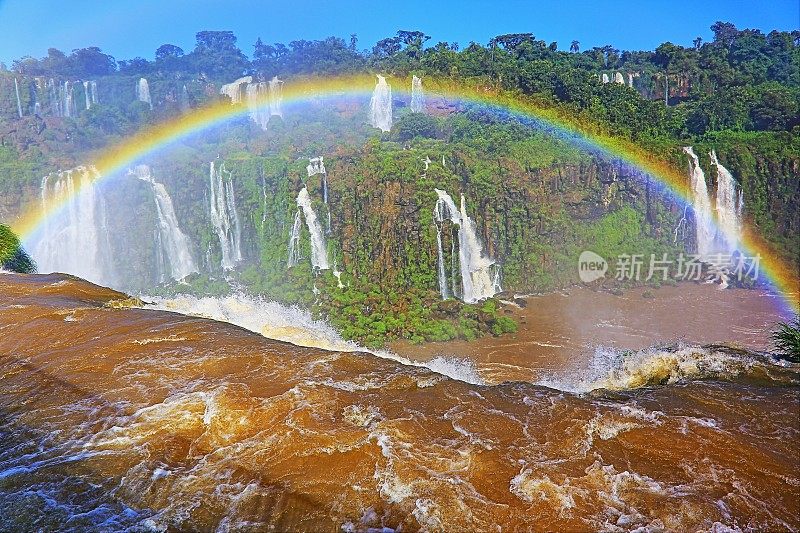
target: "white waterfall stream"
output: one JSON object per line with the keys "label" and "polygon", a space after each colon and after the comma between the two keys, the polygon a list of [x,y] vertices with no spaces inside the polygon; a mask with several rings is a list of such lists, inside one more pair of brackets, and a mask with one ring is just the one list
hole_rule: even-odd
{"label": "white waterfall stream", "polygon": [[[459,248],[458,252],[459,268],[461,276],[461,298],[468,303],[473,303],[492,296],[501,290],[499,286],[499,278],[493,272],[494,261],[484,254],[483,246],[476,234],[474,223],[466,212],[464,194],[461,195],[461,205],[459,209],[447,192],[435,188],[438,198],[434,210],[434,215],[437,228],[437,238],[441,242],[441,223],[445,220],[449,220],[458,227],[458,240]],[[446,294],[446,280],[444,274],[444,260],[441,244],[438,248],[440,265],[439,272],[440,292],[444,298]]]}
{"label": "white waterfall stream", "polygon": [[390,131],[392,126],[392,102],[391,89],[384,76],[378,75],[378,81],[374,90],[370,103],[370,124],[374,127],[380,129],[385,132]]}

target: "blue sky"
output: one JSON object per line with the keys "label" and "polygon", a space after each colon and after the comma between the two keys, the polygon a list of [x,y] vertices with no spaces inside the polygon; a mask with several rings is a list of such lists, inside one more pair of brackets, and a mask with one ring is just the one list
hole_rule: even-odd
{"label": "blue sky", "polygon": [[397,29],[420,30],[432,36],[431,43],[456,40],[463,46],[472,40],[483,43],[498,33],[531,32],[548,42],[557,41],[560,49],[567,49],[574,38],[580,41],[582,49],[609,44],[621,49],[651,49],[665,41],[688,46],[696,36],[711,40],[710,24],[718,20],[731,21],[739,27],[791,30],[800,27],[798,0],[675,0],[660,2],[645,0],[622,0],[611,2],[575,0],[543,1],[408,0],[391,2],[374,0],[370,2],[310,0],[277,1],[145,0],[0,0],[0,60],[10,65],[12,59],[25,55],[44,56],[48,47],[55,47],[67,52],[79,47],[98,46],[120,60],[139,56],[152,59],[156,48],[165,43],[175,44],[189,51],[193,46],[195,33],[200,30],[233,30],[239,38],[239,46],[249,55],[258,36],[268,43],[321,38],[332,35],[348,38],[351,33],[359,34],[359,48],[370,48],[378,39],[392,35]]}

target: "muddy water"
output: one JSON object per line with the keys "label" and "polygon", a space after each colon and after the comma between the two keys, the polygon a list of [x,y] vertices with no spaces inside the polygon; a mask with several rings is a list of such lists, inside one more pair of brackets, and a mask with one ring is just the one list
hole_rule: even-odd
{"label": "muddy water", "polygon": [[[694,347],[637,354],[605,377],[618,391],[579,395],[521,382],[482,387],[364,353],[327,351],[277,342],[234,325],[157,310],[108,307],[107,303],[124,295],[61,276],[0,275],[0,530],[108,530],[361,531],[383,527],[406,531],[632,530],[646,525],[651,530],[691,531],[730,528],[773,530],[800,529],[799,371],[753,354]],[[645,387],[650,379],[671,384]]]}
{"label": "muddy water", "polygon": [[780,311],[782,307],[775,294],[761,290],[719,290],[716,285],[684,283],[674,287],[668,286],[651,290],[652,298],[642,297],[647,289],[641,288],[627,291],[621,296],[578,287],[562,292],[524,298],[525,308],[507,307],[507,311],[519,323],[519,332],[499,337],[483,337],[471,342],[459,341],[413,345],[403,342],[392,344],[391,350],[412,359],[425,360],[440,356],[458,355],[472,360],[481,376],[488,382],[497,383],[507,380],[539,381],[552,379],[554,375],[569,378],[577,374],[583,375],[593,365],[605,367],[609,359],[617,358],[619,350],[640,350],[654,345],[684,341],[697,344],[726,343],[754,350],[768,350],[771,344],[770,333],[776,322],[790,318]]}

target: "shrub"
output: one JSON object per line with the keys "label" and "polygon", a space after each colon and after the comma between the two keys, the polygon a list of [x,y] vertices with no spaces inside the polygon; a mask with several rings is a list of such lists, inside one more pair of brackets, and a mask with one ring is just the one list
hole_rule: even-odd
{"label": "shrub", "polygon": [[0,224],[0,268],[21,273],[34,273],[36,270],[36,266],[33,260],[22,247],[16,235],[7,226]]}
{"label": "shrub", "polygon": [[793,362],[800,363],[800,317],[796,316],[793,321],[779,323],[777,328],[772,334],[772,338],[777,354]]}

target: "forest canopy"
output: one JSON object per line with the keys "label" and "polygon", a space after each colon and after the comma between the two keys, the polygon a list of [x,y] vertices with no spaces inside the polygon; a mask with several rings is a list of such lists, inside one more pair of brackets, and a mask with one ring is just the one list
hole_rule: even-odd
{"label": "forest canopy", "polygon": [[[13,72],[31,76],[84,78],[119,74],[171,79],[206,79],[224,83],[248,74],[265,80],[277,75],[331,75],[369,71],[403,75],[416,74],[482,82],[498,88],[538,96],[566,106],[606,124],[614,131],[636,137],[642,136],[683,138],[715,131],[787,131],[800,124],[800,32],[741,30],[730,22],[718,22],[711,26],[715,38],[709,43],[697,38],[689,48],[667,42],[650,51],[623,51],[609,45],[582,50],[579,40],[573,40],[566,51],[555,42],[547,43],[529,32],[497,35],[484,45],[472,41],[462,48],[458,43],[432,42],[431,36],[419,31],[399,30],[396,35],[379,40],[371,49],[359,50],[355,33],[346,40],[338,37],[268,44],[260,37],[245,54],[232,31],[198,31],[194,49],[189,52],[167,42],[155,49],[153,61],[139,57],[118,61],[95,46],[73,50],[69,55],[52,47],[44,58],[23,57],[12,63]],[[601,83],[604,74],[612,81],[618,72],[623,83]]]}

